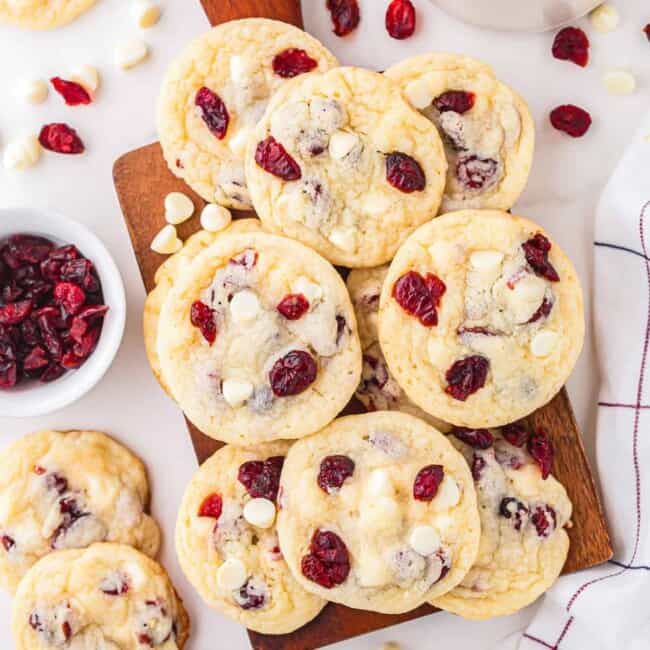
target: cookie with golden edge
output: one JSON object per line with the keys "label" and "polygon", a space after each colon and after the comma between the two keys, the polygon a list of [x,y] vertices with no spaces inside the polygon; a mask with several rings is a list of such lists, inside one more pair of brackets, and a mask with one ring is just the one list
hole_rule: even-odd
{"label": "cookie with golden edge", "polygon": [[27,0],[0,0],[0,23],[11,24],[27,30],[45,30],[62,26],[72,21],[94,5],[95,0]]}

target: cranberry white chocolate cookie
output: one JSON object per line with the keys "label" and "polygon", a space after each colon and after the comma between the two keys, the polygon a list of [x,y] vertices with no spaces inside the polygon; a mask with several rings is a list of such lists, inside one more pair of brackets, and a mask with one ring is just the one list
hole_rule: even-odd
{"label": "cranberry white chocolate cookie", "polygon": [[343,280],[329,263],[312,250],[294,241],[268,233],[224,234],[196,257],[169,292],[160,316],[157,349],[164,381],[187,416],[205,433],[217,439],[240,444],[301,437],[322,428],[340,412],[354,392],[361,373],[361,354],[354,313]]}
{"label": "cranberry white chocolate cookie", "polygon": [[444,215],[417,230],[400,249],[392,263],[381,294],[379,324],[380,342],[390,369],[410,399],[427,412],[455,425],[474,427],[497,426],[520,419],[547,403],[566,382],[580,354],[584,337],[584,313],[581,287],[574,267],[557,245],[532,221],[503,212],[466,210]]}
{"label": "cranberry white chocolate cookie", "polygon": [[446,187],[442,208],[442,212],[471,208],[494,208],[506,210],[511,208],[525,187],[532,163],[535,135],[534,122],[526,103],[510,88],[498,80],[490,66],[470,58],[454,54],[433,53],[412,57],[393,66],[384,73],[400,85],[408,102],[434,123],[442,135],[449,164]]}
{"label": "cranberry white chocolate cookie", "polygon": [[263,114],[270,96],[289,79],[312,72],[325,71],[338,64],[335,57],[316,39],[299,29],[283,22],[256,18],[228,22],[216,27],[193,41],[170,67],[164,80],[158,106],[158,131],[165,158],[172,173],[183,179],[206,200],[237,209],[251,208],[243,167],[244,153],[250,132]]}
{"label": "cranberry white chocolate cookie", "polygon": [[149,489],[144,466],[134,454],[101,432],[73,431],[68,432],[42,431],[25,436],[6,447],[0,455],[0,586],[13,593],[26,571],[41,557],[56,550],[85,547],[95,542],[111,541],[129,544],[152,556],[158,552],[160,536],[157,524],[145,511],[148,505]]}
{"label": "cranberry white chocolate cookie", "polygon": [[164,569],[154,561],[126,544],[98,543],[84,549],[60,551],[46,556],[33,566],[20,583],[13,605],[12,630],[17,650],[49,650],[59,648],[74,650],[178,650],[184,647],[189,635],[189,619]]}
{"label": "cranberry white chocolate cookie", "polygon": [[432,601],[435,606],[467,618],[480,619],[511,614],[533,602],[553,584],[561,572],[569,550],[569,538],[565,529],[571,518],[572,505],[563,486],[550,474],[553,458],[553,445],[543,430],[532,431],[522,424],[510,424],[499,430],[458,428],[449,437],[470,464],[477,491],[482,532],[479,554],[475,563],[461,583],[450,592]]}
{"label": "cranberry white chocolate cookie", "polygon": [[278,527],[281,549],[294,576],[304,588],[322,597],[351,607],[387,613],[406,612],[450,590],[461,581],[475,560],[479,542],[480,524],[472,478],[465,460],[444,436],[421,420],[403,413],[385,411],[340,418],[318,433],[299,441],[289,450],[282,473],[279,502]]}
{"label": "cranberry white chocolate cookie", "polygon": [[202,597],[210,606],[255,631],[267,634],[281,634],[293,631],[313,619],[325,605],[326,601],[306,591],[294,580],[281,552],[275,525],[277,496],[283,463],[290,444],[282,440],[250,447],[224,446],[199,468],[185,492],[176,527],[176,550],[183,571]]}
{"label": "cranberry white chocolate cookie", "polygon": [[255,210],[268,229],[299,240],[315,249],[333,263],[353,267],[375,266],[389,261],[402,241],[419,225],[437,214],[441,199],[447,165],[441,140],[434,126],[401,98],[398,88],[383,75],[357,68],[343,67],[322,74],[300,77],[286,84],[272,97],[267,110],[249,141],[246,159],[246,175]]}
{"label": "cranberry white chocolate cookie", "polygon": [[67,24],[94,5],[95,0],[0,0],[0,22],[17,26],[24,29],[33,30],[46,30]]}

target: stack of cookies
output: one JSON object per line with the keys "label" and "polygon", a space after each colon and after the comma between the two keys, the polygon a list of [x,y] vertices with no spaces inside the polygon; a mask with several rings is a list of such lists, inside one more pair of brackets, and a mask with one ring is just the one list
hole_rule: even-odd
{"label": "stack of cookies", "polygon": [[[182,569],[207,604],[254,630],[273,635],[293,631],[315,617],[328,600],[376,612],[403,613],[427,602],[470,619],[509,614],[532,602],[557,579],[568,553],[571,504],[563,487],[552,476],[553,449],[546,432],[530,428],[524,418],[548,402],[565,383],[579,355],[584,335],[583,297],[573,264],[536,223],[508,213],[527,182],[533,153],[534,125],[525,103],[484,64],[458,55],[434,54],[412,58],[382,73],[340,66],[321,44],[294,27],[258,18],[221,25],[192,43],[167,73],[159,105],[160,138],[169,168],[208,201],[233,209],[254,209],[260,219],[240,219],[219,233],[200,231],[161,266],[145,306],[145,340],[150,363],[163,387],[202,432],[227,444],[202,465],[186,490],[177,523],[176,546]],[[355,393],[367,414],[338,417]]]}

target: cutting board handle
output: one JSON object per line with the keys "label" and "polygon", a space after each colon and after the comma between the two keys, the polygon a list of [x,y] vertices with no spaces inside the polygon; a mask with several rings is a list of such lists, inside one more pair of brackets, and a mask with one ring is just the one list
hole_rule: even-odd
{"label": "cutting board handle", "polygon": [[200,0],[211,25],[217,25],[235,19],[258,17],[272,18],[289,23],[301,28],[303,25],[300,0]]}

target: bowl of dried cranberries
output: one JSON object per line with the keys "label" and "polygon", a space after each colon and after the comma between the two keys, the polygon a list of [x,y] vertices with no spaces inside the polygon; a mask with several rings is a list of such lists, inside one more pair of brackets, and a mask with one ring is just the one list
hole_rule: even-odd
{"label": "bowl of dried cranberries", "polygon": [[125,294],[119,271],[103,243],[84,226],[60,215],[28,209],[0,209],[0,415],[17,417],[43,415],[62,408],[80,398],[99,381],[113,361],[121,342],[125,325]]}

